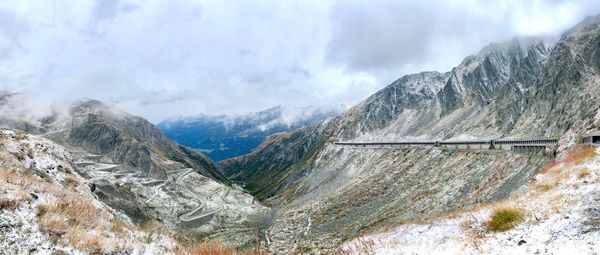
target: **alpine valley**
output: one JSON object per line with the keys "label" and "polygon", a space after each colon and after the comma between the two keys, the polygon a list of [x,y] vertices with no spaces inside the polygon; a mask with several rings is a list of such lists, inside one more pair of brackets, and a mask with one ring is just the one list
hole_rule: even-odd
{"label": "alpine valley", "polygon": [[[600,131],[600,16],[589,17],[554,39],[528,37],[490,44],[446,72],[429,71],[403,76],[344,112],[310,110],[282,123],[285,111],[281,106],[244,117],[206,117],[172,119],[156,125],[95,99],[79,100],[62,110],[40,117],[19,109],[26,97],[18,93],[2,92],[0,102],[0,250],[10,254],[192,254],[193,248],[216,243],[232,248],[231,254],[245,251],[260,254],[417,254],[440,253],[473,254],[534,254],[577,253],[593,254],[600,253],[600,159],[595,146],[581,144],[584,135]],[[439,142],[466,141],[516,141],[541,138],[558,139],[554,146],[544,146],[543,154],[480,146],[464,148],[441,146]],[[344,146],[337,143],[364,144],[383,142],[407,142],[415,146]],[[434,141],[436,145],[414,145]]]}

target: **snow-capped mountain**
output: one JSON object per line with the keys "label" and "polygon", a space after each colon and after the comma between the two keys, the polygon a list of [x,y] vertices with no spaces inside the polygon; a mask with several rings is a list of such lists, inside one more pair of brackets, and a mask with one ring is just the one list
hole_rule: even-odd
{"label": "snow-capped mountain", "polygon": [[213,160],[218,161],[249,153],[259,145],[266,137],[277,133],[296,129],[336,115],[346,108],[340,105],[332,108],[321,108],[317,107],[295,108],[277,106],[258,112],[242,115],[226,116],[228,115],[214,116],[203,115],[191,117],[179,117],[166,120],[157,125],[165,135],[179,143],[202,152]]}

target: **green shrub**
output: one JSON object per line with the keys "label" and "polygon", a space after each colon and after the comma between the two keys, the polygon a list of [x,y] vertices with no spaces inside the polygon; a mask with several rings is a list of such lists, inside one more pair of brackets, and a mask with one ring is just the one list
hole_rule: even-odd
{"label": "green shrub", "polygon": [[524,220],[524,214],[521,209],[515,208],[505,208],[501,209],[497,209],[493,211],[491,218],[486,224],[486,230],[493,232],[501,232],[509,230],[513,228]]}

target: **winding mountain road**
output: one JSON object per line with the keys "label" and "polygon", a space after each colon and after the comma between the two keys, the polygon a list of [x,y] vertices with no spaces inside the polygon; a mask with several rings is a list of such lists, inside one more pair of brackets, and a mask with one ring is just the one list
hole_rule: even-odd
{"label": "winding mountain road", "polygon": [[[195,171],[190,169],[177,178],[176,181],[177,184],[182,186],[183,190],[187,192],[191,196],[197,200],[198,206],[191,211],[180,215],[179,218],[186,226],[194,228],[199,227],[211,221],[216,214],[224,208],[218,203],[209,203],[209,198],[223,189],[220,188],[204,197],[203,196],[199,196],[185,187],[181,182],[192,173]],[[215,209],[210,210],[208,204],[214,204]]]}

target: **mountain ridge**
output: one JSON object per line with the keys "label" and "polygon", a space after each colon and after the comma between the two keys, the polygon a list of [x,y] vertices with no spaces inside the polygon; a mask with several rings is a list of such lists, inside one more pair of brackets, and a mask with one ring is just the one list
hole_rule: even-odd
{"label": "mountain ridge", "polygon": [[[162,134],[160,130],[145,119],[130,114],[96,100],[87,99],[76,102],[66,111],[42,118],[20,119],[16,116],[4,115],[1,119],[0,126],[15,129],[25,126],[19,123],[28,123],[39,128],[35,130],[38,136],[46,138],[66,148],[74,164],[74,171],[86,179],[98,198],[112,208],[126,215],[135,223],[140,225],[157,220],[178,238],[189,241],[201,239],[219,239],[233,247],[253,247],[256,240],[256,232],[264,229],[270,218],[270,209],[257,202],[248,194],[234,185],[219,172],[212,161],[201,154],[174,142]],[[10,107],[10,98],[1,107]]]}
{"label": "mountain ridge", "polygon": [[[600,104],[597,103],[599,84],[597,53],[600,42],[600,15],[588,19],[562,35],[558,41],[551,43],[514,40],[503,45],[508,47],[489,46],[475,56],[468,57],[448,73],[435,73],[426,80],[432,87],[441,89],[434,97],[395,90],[404,87],[393,83],[337,117],[305,128],[271,138],[250,154],[220,162],[218,166],[224,174],[235,181],[244,182],[248,190],[260,199],[274,202],[279,211],[269,232],[276,245],[271,250],[278,252],[289,252],[289,242],[283,237],[308,232],[300,241],[301,245],[313,249],[334,249],[341,242],[357,231],[377,228],[415,218],[425,218],[437,211],[447,211],[472,206],[478,203],[497,201],[510,195],[528,182],[538,168],[549,160],[515,153],[477,152],[445,150],[437,148],[373,149],[356,149],[336,147],[333,141],[372,141],[439,140],[456,138],[489,139],[508,138],[559,137],[559,154],[578,140],[578,134],[598,129]],[[319,225],[309,230],[305,230],[307,219],[318,220]],[[398,96],[399,91],[407,96],[400,102],[389,99]],[[417,178],[426,178],[430,183],[419,182]],[[417,176],[419,172],[429,172],[426,176]],[[452,186],[436,187],[440,183]],[[315,240],[327,240],[326,244]],[[262,181],[268,177],[272,182]]]}
{"label": "mountain ridge", "polygon": [[281,106],[276,106],[259,112],[242,115],[229,116],[225,115],[215,116],[203,115],[188,117],[171,118],[158,124],[159,128],[170,138],[182,144],[206,154],[214,161],[218,161],[249,153],[254,149],[268,136],[302,127],[323,119],[337,115],[340,109],[334,109],[313,107],[299,108],[289,108]]}

